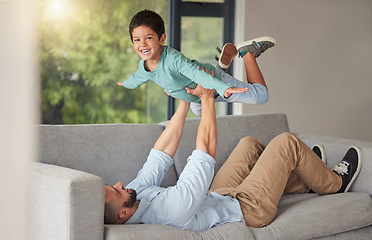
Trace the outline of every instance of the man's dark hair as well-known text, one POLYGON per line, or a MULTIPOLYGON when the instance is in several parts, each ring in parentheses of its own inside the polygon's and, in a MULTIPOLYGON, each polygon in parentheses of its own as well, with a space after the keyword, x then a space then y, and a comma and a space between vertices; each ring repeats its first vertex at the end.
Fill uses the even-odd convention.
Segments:
MULTIPOLYGON (((104 210, 104 223, 107 224, 119 224, 119 220, 120 221, 118 217, 119 212, 119 208, 112 199, 111 201, 105 203, 104 210)), ((135 190, 133 189, 131 189, 130 197, 128 201, 126 201, 123 203, 123 207, 125 207, 132 208, 136 202, 137 200, 137 194, 135 190)))
POLYGON ((159 16, 156 12, 149 10, 145 10, 138 12, 132 19, 129 25, 129 31, 131 40, 133 43, 133 38, 132 34, 134 29, 140 26, 145 26, 149 27, 158 35, 159 39, 160 39, 163 34, 165 33, 165 29, 164 22, 160 15, 159 16))
POLYGON ((104 223, 107 224, 118 224, 119 221, 118 216, 119 209, 118 208, 114 203, 115 202, 111 201, 107 203, 105 203, 104 212, 104 223))

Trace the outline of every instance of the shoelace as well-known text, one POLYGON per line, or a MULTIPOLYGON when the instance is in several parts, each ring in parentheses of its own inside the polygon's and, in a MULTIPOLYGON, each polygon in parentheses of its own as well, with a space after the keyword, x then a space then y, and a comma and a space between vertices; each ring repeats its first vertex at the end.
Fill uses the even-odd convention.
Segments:
POLYGON ((333 170, 340 174, 341 175, 348 174, 348 168, 350 164, 349 163, 345 161, 341 161, 340 163, 335 166, 333 170))

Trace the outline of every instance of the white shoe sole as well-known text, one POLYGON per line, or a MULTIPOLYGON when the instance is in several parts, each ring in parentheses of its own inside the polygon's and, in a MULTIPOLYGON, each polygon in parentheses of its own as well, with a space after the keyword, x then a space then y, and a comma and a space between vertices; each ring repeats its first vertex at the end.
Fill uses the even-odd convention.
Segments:
POLYGON ((361 168, 362 162, 362 152, 360 148, 353 146, 350 148, 354 148, 357 152, 359 161, 358 166, 352 178, 346 187, 344 192, 348 192, 349 189, 355 180, 356 178, 359 174, 361 168))
POLYGON ((231 64, 231 63, 236 56, 237 56, 238 52, 236 48, 233 44, 229 43, 228 43, 224 45, 219 58, 219 66, 224 69, 227 69, 231 64), (230 60, 228 64, 226 64, 222 63, 222 59, 224 54, 225 54, 229 55, 226 57, 230 58, 230 60), (230 53, 225 53, 225 51, 227 51, 230 53), (235 48, 235 52, 234 50, 235 48))
POLYGON ((312 150, 315 146, 319 148, 321 153, 322 158, 321 159, 326 165, 327 163, 327 159, 325 149, 323 145, 319 144, 315 144, 312 148, 312 150))

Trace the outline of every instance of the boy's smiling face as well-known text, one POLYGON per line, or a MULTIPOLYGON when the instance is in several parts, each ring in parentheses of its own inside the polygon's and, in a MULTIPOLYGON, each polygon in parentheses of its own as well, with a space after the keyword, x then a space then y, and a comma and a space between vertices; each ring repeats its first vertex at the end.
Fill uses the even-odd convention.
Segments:
POLYGON ((166 36, 165 32, 159 40, 159 38, 157 34, 149 27, 145 26, 140 26, 138 27, 133 29, 132 35, 133 37, 133 42, 135 51, 143 60, 148 61, 154 63, 158 63, 160 59, 162 48, 162 44, 163 46, 166 36))

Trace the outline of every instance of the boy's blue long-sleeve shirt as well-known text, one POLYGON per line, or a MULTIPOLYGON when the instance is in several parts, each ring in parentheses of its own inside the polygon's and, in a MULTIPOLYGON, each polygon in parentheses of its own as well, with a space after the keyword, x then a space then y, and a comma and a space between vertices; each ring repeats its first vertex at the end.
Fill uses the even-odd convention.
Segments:
POLYGON ((189 102, 200 102, 199 98, 186 92, 185 87, 194 88, 199 84, 208 89, 215 89, 220 96, 224 96, 225 90, 233 86, 229 84, 222 82, 216 72, 215 67, 209 64, 202 64, 195 60, 191 60, 187 58, 180 52, 168 46, 163 46, 160 59, 157 68, 151 72, 147 71, 144 67, 144 59, 140 60, 138 69, 130 78, 123 82, 123 86, 130 89, 133 89, 138 87, 150 80, 153 81, 163 88, 174 97, 189 102), (213 70, 215 74, 215 77, 213 77, 202 70, 200 70, 200 66, 210 71, 213 70))
POLYGON ((244 222, 243 216, 238 201, 228 196, 223 196, 214 192, 207 194, 208 189, 213 177, 215 161, 210 155, 200 150, 194 150, 188 161, 175 186, 164 188, 160 187, 161 182, 165 176, 167 171, 173 164, 173 159, 165 153, 154 149, 152 149, 145 164, 138 174, 136 178, 125 187, 136 190, 137 194, 137 198, 140 202, 139 207, 132 217, 128 220, 128 224, 140 223, 153 224, 163 224, 193 231, 202 231, 224 223, 241 221, 244 222))

